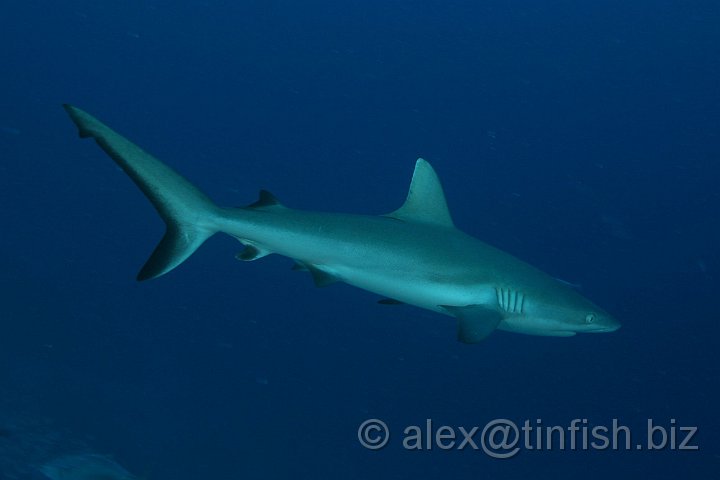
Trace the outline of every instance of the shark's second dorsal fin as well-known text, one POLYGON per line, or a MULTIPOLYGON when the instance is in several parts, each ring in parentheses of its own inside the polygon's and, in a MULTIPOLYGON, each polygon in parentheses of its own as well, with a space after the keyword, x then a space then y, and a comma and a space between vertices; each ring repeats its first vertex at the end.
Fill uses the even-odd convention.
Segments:
POLYGON ((266 190, 260 190, 259 197, 257 201, 244 208, 253 209, 283 208, 285 208, 274 195, 270 192, 266 190))
POLYGON ((454 227, 447 205, 443 190, 438 177, 431 165, 420 157, 417 161, 408 194, 405 203, 398 209, 386 215, 400 220, 417 222, 430 223, 447 227, 454 227))

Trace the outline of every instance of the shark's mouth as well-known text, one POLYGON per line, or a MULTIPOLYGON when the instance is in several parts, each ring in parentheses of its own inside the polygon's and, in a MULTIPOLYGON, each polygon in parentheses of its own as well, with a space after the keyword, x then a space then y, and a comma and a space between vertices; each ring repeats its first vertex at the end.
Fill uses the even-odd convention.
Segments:
POLYGON ((587 333, 602 333, 613 332, 619 329, 621 327, 618 325, 616 326, 614 325, 610 326, 604 326, 592 329, 593 330, 588 330, 587 333))
POLYGON ((553 336, 562 337, 566 337, 573 336, 577 334, 577 332, 568 330, 556 330, 552 331, 547 331, 547 332, 542 334, 542 335, 553 336))

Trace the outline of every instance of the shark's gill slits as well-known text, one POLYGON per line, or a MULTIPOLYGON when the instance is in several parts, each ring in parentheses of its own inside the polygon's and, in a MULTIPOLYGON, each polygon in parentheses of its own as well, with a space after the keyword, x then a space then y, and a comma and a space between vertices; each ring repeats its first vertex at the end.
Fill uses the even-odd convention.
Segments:
POLYGON ((525 297, 524 293, 510 289, 500 288, 495 288, 498 304, 501 309, 509 313, 515 313, 519 314, 523 313, 523 310, 525 297))

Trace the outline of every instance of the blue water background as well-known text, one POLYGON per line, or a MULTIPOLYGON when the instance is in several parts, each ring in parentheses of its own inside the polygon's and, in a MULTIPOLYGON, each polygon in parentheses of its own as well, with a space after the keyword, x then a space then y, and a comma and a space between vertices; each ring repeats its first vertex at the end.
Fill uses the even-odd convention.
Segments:
POLYGON ((256 478, 400 479, 405 478, 712 478, 720 468, 718 395, 720 152, 720 5, 714 1, 497 1, 323 0, 55 2, 33 0, 5 5, 0 20, 0 350, 1 440, 6 445, 3 477, 52 455, 83 450, 111 453, 129 470, 153 480, 256 478), (163 225, 139 191, 91 141, 80 141, 60 105, 67 101, 88 110, 188 176, 221 205, 244 205, 255 200, 258 188, 268 188, 290 207, 354 213, 386 213, 402 203, 416 157, 431 160, 443 182, 456 225, 570 283, 621 319, 624 328, 611 334, 547 338, 498 333, 479 346, 461 345, 451 319, 410 307, 376 305, 376 296, 340 284, 318 290, 305 274, 289 271, 290 261, 274 256, 243 265, 232 258, 241 246, 228 237, 214 237, 181 267, 161 279, 137 284, 133 278, 163 232, 163 225), (399 430, 429 418, 440 424, 471 427, 498 418, 566 425, 575 417, 606 425, 614 418, 644 434, 646 422, 698 426, 697 451, 522 452, 511 460, 494 460, 477 451, 403 451, 399 430), (396 432, 387 448, 373 453, 357 444, 356 426, 372 416, 382 419, 396 432), (21 448, 13 439, 23 438, 36 447, 21 448))

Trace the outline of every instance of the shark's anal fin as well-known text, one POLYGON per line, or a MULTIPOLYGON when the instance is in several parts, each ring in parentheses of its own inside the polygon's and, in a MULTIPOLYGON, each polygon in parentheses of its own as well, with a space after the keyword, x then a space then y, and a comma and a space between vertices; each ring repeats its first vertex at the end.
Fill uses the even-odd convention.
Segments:
POLYGON ((479 343, 492 333, 497 327, 502 320, 502 315, 498 312, 481 305, 453 306, 448 306, 444 305, 440 306, 449 313, 457 318, 458 322, 458 340, 463 343, 470 344, 479 343))
POLYGON ((314 282, 317 287, 324 287, 340 281, 340 279, 333 275, 321 269, 314 265, 301 262, 296 260, 292 268, 295 271, 306 271, 310 273, 314 282))
POLYGON ((246 245, 244 249, 240 252, 235 255, 235 259, 242 261, 253 261, 264 257, 268 255, 273 252, 265 250, 253 245, 246 245))

